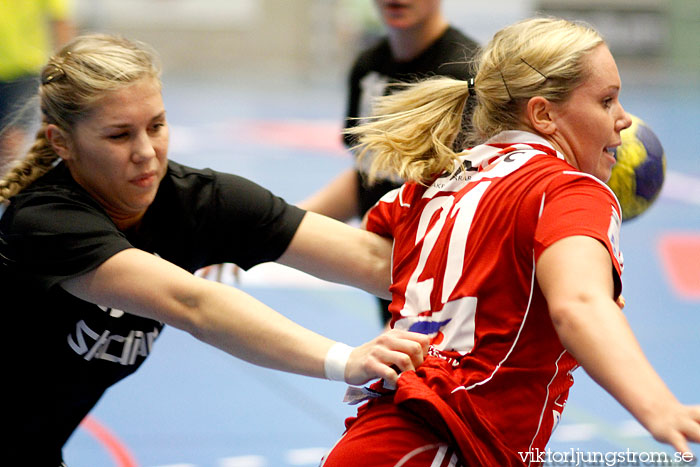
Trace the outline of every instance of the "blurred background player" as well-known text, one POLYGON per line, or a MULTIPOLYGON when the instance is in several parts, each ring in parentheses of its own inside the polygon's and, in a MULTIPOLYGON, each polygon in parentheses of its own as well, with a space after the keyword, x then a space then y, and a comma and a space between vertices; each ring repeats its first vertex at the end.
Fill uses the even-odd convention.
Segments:
POLYGON ((71 0, 24 0, 0 2, 0 130, 0 173, 11 157, 24 142, 31 118, 20 112, 28 98, 35 94, 39 84, 38 75, 51 54, 70 40, 75 35, 75 26, 72 19, 72 7, 71 0))
MULTIPOLYGON (((387 34, 375 44, 359 54, 350 72, 345 128, 358 125, 358 118, 369 116, 374 98, 391 93, 391 83, 412 82, 431 76, 441 75, 466 80, 469 76, 469 67, 464 64, 470 62, 478 46, 476 42, 448 23, 443 13, 441 0, 373 0, 387 34)), ((402 183, 400 179, 380 179, 372 184, 368 183, 360 168, 352 167, 343 172, 323 188, 299 204, 302 208, 344 221, 363 216, 384 194, 402 183)), ((379 298, 382 323, 386 323, 390 318, 387 301, 379 298)), ((353 139, 346 136, 343 141, 350 148, 353 144, 353 139)))

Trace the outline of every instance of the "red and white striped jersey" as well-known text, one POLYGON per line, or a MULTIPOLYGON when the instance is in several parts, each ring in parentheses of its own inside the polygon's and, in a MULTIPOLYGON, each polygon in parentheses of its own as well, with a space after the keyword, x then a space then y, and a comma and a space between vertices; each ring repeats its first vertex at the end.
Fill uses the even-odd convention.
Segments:
POLYGON ((544 448, 559 419, 573 381, 570 373, 578 365, 562 346, 552 324, 544 298, 535 279, 535 265, 540 254, 558 239, 581 234, 600 240, 612 257, 616 296, 621 290, 622 255, 619 249, 620 207, 612 191, 602 182, 573 168, 543 139, 527 132, 509 131, 461 156, 461 167, 453 174, 439 177, 428 187, 411 182, 385 195, 368 214, 367 230, 394 238, 392 274, 392 327, 432 335, 431 355, 415 374, 409 373, 400 378, 395 402, 418 403, 425 418, 441 418, 455 437, 466 460, 481 464, 497 452, 499 457, 544 448))

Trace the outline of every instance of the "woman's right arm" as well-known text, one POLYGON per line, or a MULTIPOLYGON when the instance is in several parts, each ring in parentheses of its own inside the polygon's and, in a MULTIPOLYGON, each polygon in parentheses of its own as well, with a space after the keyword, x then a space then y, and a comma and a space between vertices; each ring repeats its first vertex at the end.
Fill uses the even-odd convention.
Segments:
POLYGON ((612 261, 606 248, 596 239, 585 236, 574 236, 562 239, 549 246, 538 258, 536 270, 537 281, 546 299, 553 324, 564 347, 572 354, 591 377, 622 404, 659 441, 671 444, 679 452, 690 452, 688 441, 700 442, 700 406, 687 406, 680 404, 646 359, 620 308, 613 299, 612 261))
MULTIPOLYGON (((83 300, 163 322, 188 332, 200 340, 256 365, 319 378, 325 377, 326 355, 335 342, 300 326, 238 289, 194 276, 188 272, 160 258, 137 249, 128 249, 117 253, 91 272, 63 282, 62 287, 71 294, 83 300)), ((363 384, 375 378, 383 378, 394 385, 398 376, 392 365, 403 371, 414 369, 421 364, 428 344, 426 336, 407 332, 393 332, 380 336, 354 349, 350 355, 345 370, 345 381, 351 384, 363 384)))

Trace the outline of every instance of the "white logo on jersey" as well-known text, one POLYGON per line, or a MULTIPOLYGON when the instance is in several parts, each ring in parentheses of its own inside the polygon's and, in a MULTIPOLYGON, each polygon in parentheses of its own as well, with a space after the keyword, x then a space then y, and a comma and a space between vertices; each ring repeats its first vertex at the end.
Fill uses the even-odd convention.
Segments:
POLYGON ((622 271, 623 265, 623 256, 619 244, 620 238, 621 220, 614 206, 611 205, 611 215, 610 224, 608 230, 608 236, 613 249, 613 253, 617 259, 622 271))
POLYGON ((96 305, 104 312, 108 312, 112 318, 119 318, 124 315, 125 312, 123 310, 115 309, 107 307, 100 305, 96 305))
POLYGON ((113 335, 108 329, 100 334, 88 327, 84 320, 80 320, 76 325, 75 337, 68 335, 68 343, 71 349, 86 360, 100 359, 125 365, 133 365, 138 356, 146 357, 150 353, 153 343, 159 334, 158 329, 154 327, 153 331, 146 333, 136 330, 131 330, 127 336, 113 335), (110 345, 113 347, 110 354, 110 345), (91 346, 87 344, 94 341, 91 346))
POLYGON ((395 324, 395 328, 425 334, 431 337, 431 348, 439 350, 457 351, 463 355, 473 348, 475 331, 475 316, 477 304, 477 297, 463 297, 448 302, 444 305, 443 309, 428 316, 413 316, 400 319, 395 324))
MULTIPOLYGON (((133 365, 138 356, 146 357, 150 353, 153 343, 159 334, 158 328, 154 327, 153 331, 145 333, 140 330, 131 330, 127 336, 116 335, 107 329, 100 333, 91 329, 83 319, 76 323, 75 337, 71 333, 66 338, 71 349, 86 360, 99 359, 119 363, 123 365, 133 365), (121 346, 121 352, 117 354, 108 352, 110 344, 121 346), (88 347, 87 341, 95 340, 93 345, 88 347)), ((108 313, 113 318, 120 318, 125 315, 125 311, 95 304, 102 311, 108 313)), ((160 257, 157 253, 153 253, 156 257, 160 257)))
POLYGON ((375 99, 383 95, 388 83, 388 78, 374 71, 372 71, 362 78, 360 81, 361 94, 360 95, 358 112, 360 117, 366 117, 372 114, 372 105, 375 99))

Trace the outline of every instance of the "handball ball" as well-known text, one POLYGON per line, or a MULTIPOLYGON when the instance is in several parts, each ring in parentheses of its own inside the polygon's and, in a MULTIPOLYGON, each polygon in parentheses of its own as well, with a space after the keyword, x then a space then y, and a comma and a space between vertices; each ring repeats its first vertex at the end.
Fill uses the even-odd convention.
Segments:
POLYGON ((666 161, 664 150, 659 140, 653 131, 641 119, 631 114, 632 125, 621 132, 621 145, 616 148, 615 156, 617 161, 612 170, 611 176, 607 184, 615 193, 619 201, 622 211, 622 220, 626 221, 638 216, 647 210, 657 198, 664 182, 666 161))

